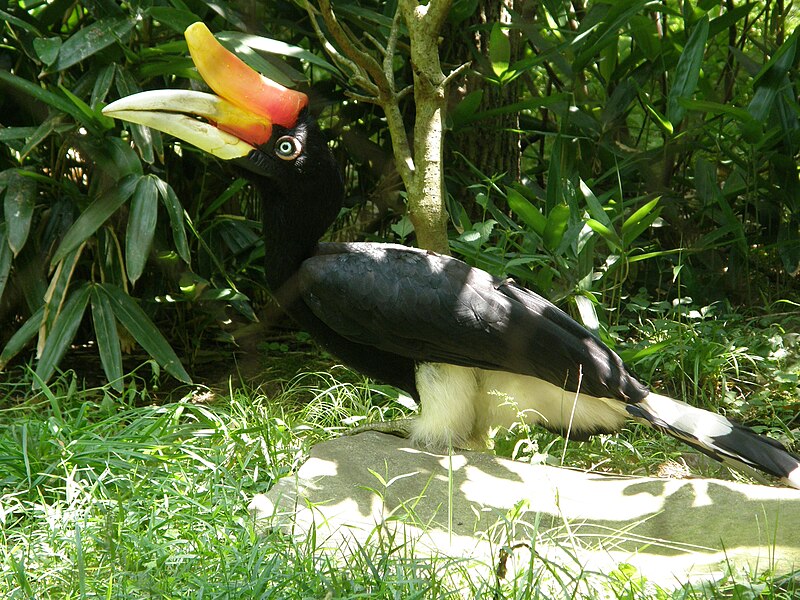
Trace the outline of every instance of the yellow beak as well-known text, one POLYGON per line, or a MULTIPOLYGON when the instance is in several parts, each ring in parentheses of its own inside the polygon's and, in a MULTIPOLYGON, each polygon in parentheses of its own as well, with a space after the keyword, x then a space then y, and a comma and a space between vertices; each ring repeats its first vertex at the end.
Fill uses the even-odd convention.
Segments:
POLYGON ((290 128, 296 124, 299 114, 308 104, 307 96, 270 80, 253 70, 219 43, 203 23, 196 23, 187 28, 185 35, 193 61, 202 77, 217 95, 183 90, 160 90, 138 93, 112 103, 103 109, 103 113, 112 117, 148 126, 163 131, 190 143, 222 159, 241 158, 271 138, 273 123, 290 128))

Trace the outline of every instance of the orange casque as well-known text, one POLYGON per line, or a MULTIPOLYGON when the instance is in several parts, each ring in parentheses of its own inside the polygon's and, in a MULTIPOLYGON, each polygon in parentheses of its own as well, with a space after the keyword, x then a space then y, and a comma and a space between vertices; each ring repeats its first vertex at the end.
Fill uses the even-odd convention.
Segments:
POLYGON ((255 122, 239 123, 233 115, 223 123, 213 123, 219 128, 257 147, 270 139, 273 123, 289 128, 296 124, 300 111, 308 105, 308 98, 306 94, 285 87, 259 74, 219 43, 203 22, 197 22, 187 27, 185 34, 190 54, 199 73, 207 84, 216 94, 254 116, 261 117, 255 122))

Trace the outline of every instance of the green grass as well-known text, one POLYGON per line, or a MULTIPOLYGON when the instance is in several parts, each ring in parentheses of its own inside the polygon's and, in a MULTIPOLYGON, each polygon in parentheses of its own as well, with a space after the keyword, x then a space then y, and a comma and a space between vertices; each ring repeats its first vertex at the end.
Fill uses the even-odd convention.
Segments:
MULTIPOLYGON (((227 395, 214 395, 199 387, 159 396, 135 377, 121 396, 102 388, 84 389, 69 372, 38 393, 30 392, 31 372, 20 369, 6 373, 0 388, 0 580, 0 598, 536 598, 795 598, 800 591, 797 579, 777 579, 768 573, 731 577, 705 587, 666 593, 624 566, 612 574, 585 573, 578 564, 558 564, 535 556, 519 573, 499 578, 492 565, 479 565, 457 558, 418 556, 412 544, 395 539, 359 548, 347 562, 333 554, 315 552, 320 543, 313 535, 300 539, 257 527, 246 507, 254 494, 267 492, 276 480, 299 467, 313 442, 332 437, 354 424, 406 414, 393 393, 344 370, 302 375, 271 389, 283 390, 268 395, 259 389, 231 386, 227 395)), ((690 324, 721 358, 707 362, 710 368, 685 381, 664 369, 671 359, 677 373, 691 373, 692 356, 661 354, 654 371, 675 387, 702 390, 708 402, 713 390, 725 389, 723 410, 760 421, 774 433, 790 436, 797 404, 795 355, 780 351, 788 321, 778 324, 730 317, 719 331, 703 320, 690 324), (734 401, 756 399, 755 406, 734 401)), ((604 436, 584 445, 526 429, 495 439, 497 453, 527 460, 587 467, 603 471, 650 474, 667 459, 681 459, 687 449, 662 436, 636 428, 617 436, 604 436)), ((638 328, 643 341, 649 336, 644 318, 638 328)), ((685 336, 686 321, 674 330, 685 336)), ((673 335, 663 325, 659 335, 673 335)))

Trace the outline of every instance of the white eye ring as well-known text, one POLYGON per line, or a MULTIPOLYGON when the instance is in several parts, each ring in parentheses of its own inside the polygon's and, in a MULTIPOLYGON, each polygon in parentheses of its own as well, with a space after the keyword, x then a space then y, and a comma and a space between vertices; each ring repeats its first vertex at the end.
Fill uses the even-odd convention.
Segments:
POLYGON ((280 158, 286 160, 294 160, 302 153, 302 145, 298 139, 292 136, 287 135, 280 138, 275 142, 274 149, 275 154, 280 158))

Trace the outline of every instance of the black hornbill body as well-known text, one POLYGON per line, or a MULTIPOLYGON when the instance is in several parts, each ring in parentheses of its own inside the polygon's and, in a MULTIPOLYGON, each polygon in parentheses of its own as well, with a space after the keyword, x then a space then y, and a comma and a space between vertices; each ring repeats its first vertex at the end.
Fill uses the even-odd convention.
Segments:
POLYGON ((678 438, 718 460, 755 467, 800 488, 800 460, 779 443, 722 417, 655 393, 634 377, 612 350, 550 302, 508 280, 501 280, 454 258, 398 245, 361 243, 317 243, 341 209, 344 186, 323 134, 308 112, 306 95, 282 87, 259 75, 218 44, 203 24, 194 24, 186 32, 189 49, 201 75, 217 95, 171 90, 147 92, 119 100, 106 108, 105 114, 164 130, 247 169, 263 200, 267 284, 281 306, 326 349, 360 372, 405 390, 421 403, 421 412, 411 428, 414 441, 427 447, 472 447, 483 444, 490 426, 509 426, 520 418, 577 439, 617 430, 632 417, 678 438))

